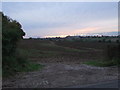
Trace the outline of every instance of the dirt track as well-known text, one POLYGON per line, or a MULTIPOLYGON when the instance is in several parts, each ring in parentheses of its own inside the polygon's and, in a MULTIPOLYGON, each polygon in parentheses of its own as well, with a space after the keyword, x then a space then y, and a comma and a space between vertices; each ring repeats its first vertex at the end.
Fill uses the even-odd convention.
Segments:
POLYGON ((100 81, 104 81, 116 79, 118 78, 118 71, 117 67, 99 67, 94 67, 81 64, 69 63, 41 63, 45 65, 44 69, 40 70, 41 71, 28 72, 16 75, 14 78, 12 77, 9 79, 4 79, 3 82, 3 88, 7 87, 22 88, 49 88, 60 87, 58 88, 71 86, 78 85, 86 85, 91 83, 95 83, 100 81))

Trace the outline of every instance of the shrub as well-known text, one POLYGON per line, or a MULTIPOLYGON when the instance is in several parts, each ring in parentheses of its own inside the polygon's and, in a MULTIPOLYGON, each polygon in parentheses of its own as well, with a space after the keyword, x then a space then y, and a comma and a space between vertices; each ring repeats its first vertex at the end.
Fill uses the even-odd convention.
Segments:
POLYGON ((25 60, 23 58, 17 57, 16 53, 17 43, 20 39, 22 39, 25 34, 21 28, 22 28, 22 27, 19 22, 15 21, 17 20, 12 20, 12 19, 4 15, 4 14, 0 12, 0 14, 2 14, 2 62, 3 70, 3 74, 5 73, 9 73, 15 70, 17 68, 15 67, 21 66, 22 63, 25 63, 25 60))
POLYGON ((120 45, 108 45, 107 48, 107 56, 106 60, 111 61, 113 62, 111 63, 115 62, 114 63, 118 62, 116 63, 120 64, 120 45))
POLYGON ((116 40, 116 43, 119 43, 119 40, 116 40))

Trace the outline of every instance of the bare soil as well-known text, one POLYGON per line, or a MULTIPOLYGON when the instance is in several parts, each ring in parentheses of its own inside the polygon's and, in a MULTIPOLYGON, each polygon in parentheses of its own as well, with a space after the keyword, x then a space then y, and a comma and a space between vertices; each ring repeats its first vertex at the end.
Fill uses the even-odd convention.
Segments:
POLYGON ((30 72, 19 73, 15 76, 10 78, 4 78, 3 81, 3 88, 8 88, 6 87, 13 88, 62 88, 77 85, 85 85, 99 82, 104 81, 112 80, 117 79, 118 79, 118 68, 116 67, 98 67, 90 66, 82 64, 80 64, 72 62, 54 62, 50 63, 52 62, 46 63, 48 62, 43 63, 39 62, 37 62, 46 66, 41 70, 32 72, 30 72))

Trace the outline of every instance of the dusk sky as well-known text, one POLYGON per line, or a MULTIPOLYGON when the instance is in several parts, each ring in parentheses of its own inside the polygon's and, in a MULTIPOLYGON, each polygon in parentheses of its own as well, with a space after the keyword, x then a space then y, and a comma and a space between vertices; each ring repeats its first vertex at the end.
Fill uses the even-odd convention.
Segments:
POLYGON ((61 37, 69 35, 83 35, 96 33, 117 32, 118 32, 118 3, 116 2, 28 2, 3 2, 2 5, 2 10, 4 14, 21 23, 23 29, 26 33, 26 36, 24 37, 48 37, 61 36, 61 37))

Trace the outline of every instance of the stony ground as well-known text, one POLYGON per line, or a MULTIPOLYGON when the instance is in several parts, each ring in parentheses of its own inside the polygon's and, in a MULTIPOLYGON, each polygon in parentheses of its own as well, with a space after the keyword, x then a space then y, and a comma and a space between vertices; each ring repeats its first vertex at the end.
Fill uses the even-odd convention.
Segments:
MULTIPOLYGON (((71 62, 71 63, 64 62, 44 63, 46 62, 40 64, 44 64, 45 66, 42 70, 31 72, 19 73, 14 77, 12 77, 8 79, 4 78, 3 81, 3 88, 9 87, 14 88, 56 88, 54 87, 62 88, 77 85, 85 85, 93 83, 97 83, 98 82, 111 80, 118 79, 118 68, 116 67, 95 67, 82 64, 75 63, 71 62)), ((37 62, 39 63, 41 62, 37 62)))

